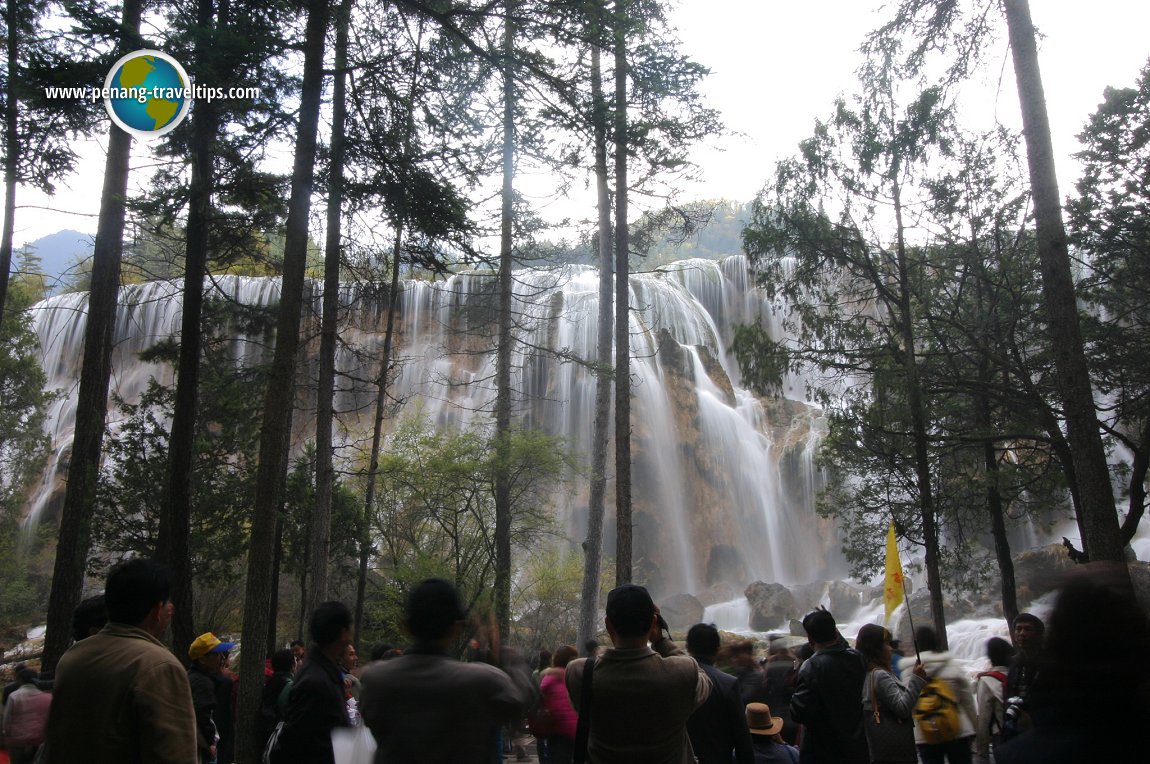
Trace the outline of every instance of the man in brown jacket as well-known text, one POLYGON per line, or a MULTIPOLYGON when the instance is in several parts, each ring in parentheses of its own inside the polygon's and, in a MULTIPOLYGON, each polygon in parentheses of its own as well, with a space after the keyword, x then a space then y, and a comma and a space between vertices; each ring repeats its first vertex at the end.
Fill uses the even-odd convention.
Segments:
MULTIPOLYGON (((684 654, 663 632, 664 625, 646 588, 631 583, 614 588, 608 595, 605 624, 613 646, 600 657, 593 670, 587 761, 593 764, 624 762, 631 764, 687 764, 695 760, 687 730, 687 720, 706 700, 712 689, 712 681, 694 659, 684 654)), ((566 670, 566 685, 574 707, 582 716, 582 688, 586 658, 570 662, 566 670)))
POLYGON ((75 644, 64 655, 58 664, 48 724, 45 761, 51 764, 125 764, 137 761, 152 764, 197 764, 195 717, 186 670, 160 640, 172 618, 168 569, 151 560, 136 558, 114 567, 107 578, 105 596, 109 621, 99 633, 75 644))

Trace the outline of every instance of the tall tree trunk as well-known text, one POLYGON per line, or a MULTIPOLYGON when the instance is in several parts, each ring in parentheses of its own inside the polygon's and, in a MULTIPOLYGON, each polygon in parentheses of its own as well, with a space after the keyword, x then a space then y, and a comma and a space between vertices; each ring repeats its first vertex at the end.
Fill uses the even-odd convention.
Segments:
MULTIPOLYGON (((978 379, 979 385, 974 402, 978 427, 985 436, 983 443, 983 457, 986 476, 986 499, 999 574, 1003 617, 1011 624, 1019 612, 1015 574, 1006 524, 1005 510, 1001 489, 1001 479, 989 388, 994 383, 995 365, 990 348, 1001 348, 1004 344, 996 305, 989 305, 985 293, 988 282, 984 261, 979 256, 973 266, 980 271, 975 283, 977 300, 982 313, 989 324, 984 336, 987 349, 980 353, 978 379)), ((1009 387, 1009 375, 1003 374, 1005 387, 1009 387)), ((1001 257, 1001 252, 995 252, 996 256, 1001 257)))
POLYGON ((903 346, 902 357, 906 380, 906 391, 911 418, 916 480, 924 543, 924 565, 926 570, 933 625, 942 651, 947 649, 946 625, 940 569, 939 533, 931 479, 928 433, 921 375, 917 360, 909 268, 905 240, 898 165, 897 161, 893 176, 892 194, 896 219, 896 226, 899 293, 899 329, 903 346))
POLYGON ((586 539, 583 546, 584 564, 577 643, 580 648, 597 633, 598 603, 602 565, 602 535, 607 477, 606 469, 610 434, 611 358, 614 309, 612 297, 613 262, 611 216, 607 160, 607 132, 608 106, 603 89, 600 39, 603 32, 603 7, 601 3, 596 5, 591 67, 595 167, 598 214, 599 292, 597 339, 596 396, 592 438, 591 471, 586 539))
MULTIPOLYGON (((54 671, 60 657, 69 645, 72 613, 81 599, 84 575, 91 544, 90 525, 104 432, 126 213, 127 188, 130 169, 131 136, 116 126, 111 125, 93 259, 81 375, 76 407, 74 433, 64 504, 61 515, 49 603, 42 671, 54 671)), ((123 56, 137 47, 144 0, 126 0, 122 11, 119 50, 123 56)))
MULTIPOLYGON (((285 446, 290 436, 288 411, 292 411, 303 298, 309 216, 314 179, 328 9, 328 0, 309 0, 304 55, 304 69, 284 255, 284 266, 274 355, 265 396, 246 583, 242 639, 245 644, 260 646, 266 645, 268 604, 274 593, 271 589, 275 520, 283 489, 287 461, 285 446)), ((258 764, 261 752, 256 749, 256 725, 263 683, 263 662, 258 659, 241 662, 236 755, 238 764, 258 764)))
MULTIPOLYGON (((404 137, 404 149, 399 172, 401 181, 398 185, 400 196, 396 201, 395 210, 394 239, 386 307, 386 321, 383 350, 377 382, 373 433, 364 501, 363 526, 361 530, 359 568, 357 584, 356 624, 362 623, 366 591, 368 560, 371 546, 370 525, 379 470, 379 459, 382 447, 383 425, 386 413, 386 401, 395 331, 395 320, 400 292, 400 278, 403 244, 405 234, 409 169, 413 158, 414 123, 413 107, 419 87, 419 78, 423 53, 422 44, 424 28, 422 18, 420 22, 407 106, 406 133, 404 137)), ((357 651, 359 633, 357 628, 357 651)))
MULTIPOLYGON (((192 138, 191 179, 185 247, 185 262, 179 360, 173 416, 169 445, 168 486, 158 525, 156 557, 173 570, 172 600, 175 606, 172 623, 173 645, 190 645, 195 636, 193 621, 194 603, 191 558, 187 548, 191 523, 191 491, 201 352, 201 326, 204 295, 203 288, 209 245, 211 198, 215 183, 213 147, 218 126, 214 105, 205 99, 195 103, 191 121, 192 138)), ((214 23, 214 0, 198 0, 196 58, 201 67, 208 60, 210 43, 209 31, 214 23)), ((185 650, 177 649, 177 655, 185 659, 185 650)))
POLYGON ((335 477, 333 457, 335 362, 338 322, 342 234, 341 215, 344 198, 344 180, 347 65, 351 1, 346 0, 336 9, 336 40, 332 100, 332 127, 326 220, 325 265, 317 394, 316 438, 316 500, 310 527, 311 568, 306 607, 309 612, 329 597, 328 570, 331 541, 331 517, 335 477))
POLYGON ((498 333, 497 342, 495 419, 496 463, 494 479, 495 501, 495 568, 494 573, 496 625, 501 638, 508 634, 510 619, 511 537, 511 481, 509 460, 512 411, 511 388, 511 363, 513 348, 512 323, 513 213, 515 138, 514 113, 515 90, 513 81, 514 33, 513 14, 518 6, 516 0, 506 0, 503 48, 503 127, 501 236, 498 276, 498 333))
POLYGON ((1099 428, 1081 331, 1060 202, 1047 112, 1028 0, 1006 0, 1004 4, 1021 108, 1034 207, 1037 247, 1042 269, 1043 288, 1055 368, 1055 377, 1066 419, 1067 433, 1079 487, 1084 531, 1083 545, 1091 559, 1124 563, 1123 547, 1109 470, 1099 428))
POLYGON ((615 101, 614 137, 615 159, 615 237, 616 288, 615 305, 615 414, 617 551, 616 556, 616 585, 632 581, 632 537, 631 470, 629 288, 628 176, 627 75, 627 0, 615 0, 614 21, 615 101))
POLYGON ((0 320, 4 313, 12 263, 14 231, 15 204, 20 156, 18 121, 19 100, 16 92, 20 80, 19 41, 21 34, 19 19, 19 4, 13 0, 7 0, 4 13, 7 31, 6 48, 6 61, 8 77, 5 92, 4 117, 4 204, 2 228, 0 232, 0 320))

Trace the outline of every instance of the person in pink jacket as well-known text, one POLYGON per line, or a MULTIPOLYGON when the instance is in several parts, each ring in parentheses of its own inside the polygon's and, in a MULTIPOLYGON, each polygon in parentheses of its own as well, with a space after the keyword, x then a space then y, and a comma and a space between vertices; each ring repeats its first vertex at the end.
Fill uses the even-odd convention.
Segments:
POLYGON ((19 686, 9 697, 4 709, 3 718, 3 736, 8 748, 12 764, 29 764, 33 761, 38 750, 43 741, 52 696, 39 688, 36 683, 38 676, 34 669, 22 668, 17 673, 16 678, 19 686))
POLYGON ((547 748, 551 764, 571 764, 578 717, 571 703, 565 684, 566 665, 579 656, 577 650, 573 645, 563 645, 553 653, 551 667, 543 672, 540 685, 542 702, 551 721, 551 732, 546 736, 547 748))

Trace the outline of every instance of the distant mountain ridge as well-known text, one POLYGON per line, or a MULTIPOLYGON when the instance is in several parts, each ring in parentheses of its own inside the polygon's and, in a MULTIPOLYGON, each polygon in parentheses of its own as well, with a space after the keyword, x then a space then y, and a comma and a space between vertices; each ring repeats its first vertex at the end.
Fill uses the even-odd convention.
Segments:
MULTIPOLYGON (((64 229, 40 238, 25 245, 40 261, 39 270, 46 278, 46 282, 53 295, 59 291, 63 283, 68 281, 67 274, 80 262, 91 256, 93 247, 93 235, 69 229, 64 229)), ((20 259, 18 252, 26 249, 23 247, 14 254, 14 267, 19 267, 20 259)))

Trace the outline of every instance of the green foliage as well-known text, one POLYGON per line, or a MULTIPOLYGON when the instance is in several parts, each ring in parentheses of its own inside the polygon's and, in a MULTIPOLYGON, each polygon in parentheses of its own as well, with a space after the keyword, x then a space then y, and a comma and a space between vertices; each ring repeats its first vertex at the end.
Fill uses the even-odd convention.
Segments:
POLYGON ((21 526, 29 493, 47 458, 49 442, 43 430, 47 408, 53 396, 45 391, 46 378, 39 364, 37 337, 31 329, 28 306, 40 296, 37 282, 18 277, 11 282, 6 309, 0 327, 0 582, 0 640, 23 637, 22 629, 41 621, 51 577, 51 553, 50 534, 44 530, 31 534, 21 526))
MULTIPOLYGON (((526 551, 526 558, 520 566, 514 584, 512 599, 514 642, 528 655, 543 649, 553 650, 561 644, 575 644, 580 610, 583 569, 583 559, 581 555, 549 545, 540 545, 526 551)), ((601 567, 600 598, 602 602, 613 583, 613 567, 608 559, 601 567)))
POLYGON ((45 460, 49 444, 43 430, 47 407, 53 396, 45 392, 46 378, 39 364, 38 340, 30 325, 30 315, 27 310, 34 299, 38 299, 36 284, 17 278, 11 283, 6 309, 0 323, 0 511, 16 514, 23 505, 26 493, 45 460))
MULTIPOLYGON (((236 367, 231 336, 233 332, 255 333, 268 322, 268 315, 256 315, 222 300, 205 303, 205 336, 193 459, 191 535, 186 543, 195 582, 205 588, 233 581, 245 551, 258 448, 260 412, 258 391, 264 382, 262 366, 236 367)), ((93 524, 93 543, 102 554, 95 558, 97 565, 126 554, 152 554, 155 548, 160 508, 167 497, 169 431, 175 391, 152 379, 138 402, 115 401, 122 421, 105 440, 105 463, 102 469, 93 524)), ((143 360, 174 364, 179 354, 175 342, 151 347, 143 360)))
POLYGON ((1079 292, 1093 308, 1082 320, 1091 358, 1094 385, 1109 400, 1105 413, 1110 433, 1135 455, 1127 484, 1132 523, 1128 521, 1123 533, 1131 535, 1145 506, 1145 483, 1150 452, 1150 363, 1146 340, 1150 317, 1150 180, 1150 64, 1142 70, 1135 88, 1106 89, 1103 102, 1079 136, 1085 148, 1078 155, 1085 169, 1077 187, 1077 196, 1068 202, 1070 241, 1079 248, 1086 263, 1079 292))
MULTIPOLYGON (((396 618, 408 587, 426 577, 438 576, 456 583, 469 606, 484 612, 491 604, 495 560, 494 537, 494 476, 499 456, 492 437, 482 430, 432 429, 418 413, 403 417, 392 434, 387 452, 381 455, 379 481, 372 523, 378 546, 372 577, 373 588, 368 609, 379 617, 396 618)), ((569 457, 558 439, 535 431, 512 430, 507 451, 513 510, 511 534, 513 550, 527 550, 552 531, 553 496, 569 466, 569 457)), ((369 626, 394 641, 405 638, 398 620, 369 626)))

